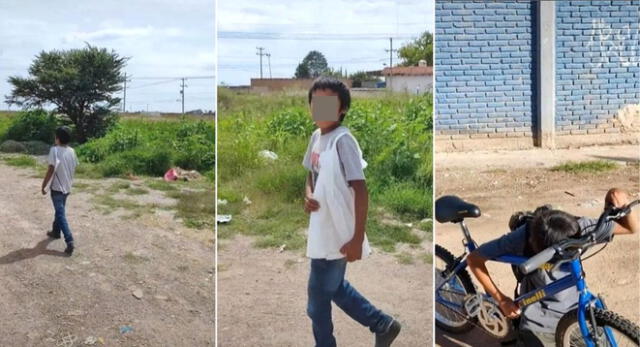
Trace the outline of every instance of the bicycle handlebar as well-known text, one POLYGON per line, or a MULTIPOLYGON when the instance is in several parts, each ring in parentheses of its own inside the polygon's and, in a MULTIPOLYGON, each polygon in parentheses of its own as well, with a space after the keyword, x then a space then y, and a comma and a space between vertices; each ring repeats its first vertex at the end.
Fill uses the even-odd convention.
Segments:
POLYGON ((575 239, 568 239, 545 249, 518 266, 519 270, 524 274, 529 274, 553 258, 557 254, 563 255, 566 250, 587 248, 597 243, 600 243, 603 236, 604 230, 603 225, 608 221, 620 219, 630 213, 632 208, 640 203, 640 200, 636 200, 621 208, 607 207, 599 218, 594 231, 575 239))
POLYGON ((519 265, 519 270, 524 274, 528 274, 532 272, 550 260, 554 257, 556 253, 556 249, 554 247, 550 247, 545 249, 541 252, 530 258, 523 263, 519 265))

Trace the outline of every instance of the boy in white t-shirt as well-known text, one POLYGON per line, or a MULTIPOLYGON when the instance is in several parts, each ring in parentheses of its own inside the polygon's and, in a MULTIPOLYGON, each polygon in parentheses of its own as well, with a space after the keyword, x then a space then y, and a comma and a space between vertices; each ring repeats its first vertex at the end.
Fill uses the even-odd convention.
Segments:
POLYGON ((50 150, 48 158, 48 169, 43 181, 41 190, 43 195, 47 195, 47 186, 50 186, 51 196, 55 213, 51 231, 46 234, 50 237, 56 239, 61 237, 60 233, 62 232, 67 246, 64 252, 70 256, 74 250, 74 240, 66 218, 66 200, 71 191, 75 171, 78 161, 74 150, 68 145, 71 138, 71 133, 69 127, 58 127, 55 133, 55 145, 50 150))
POLYGON ((351 317, 375 333, 375 347, 390 346, 400 331, 401 325, 391 317, 375 307, 345 280, 346 264, 362 258, 370 252, 365 230, 368 206, 368 194, 363 170, 366 165, 357 142, 346 127, 341 124, 350 105, 350 93, 347 87, 337 79, 321 77, 313 83, 307 95, 317 129, 312 136, 302 164, 309 172, 306 183, 304 209, 310 216, 307 255, 311 260, 311 268, 308 286, 308 300, 307 313, 311 319, 316 347, 336 347, 331 314, 331 301, 351 317))

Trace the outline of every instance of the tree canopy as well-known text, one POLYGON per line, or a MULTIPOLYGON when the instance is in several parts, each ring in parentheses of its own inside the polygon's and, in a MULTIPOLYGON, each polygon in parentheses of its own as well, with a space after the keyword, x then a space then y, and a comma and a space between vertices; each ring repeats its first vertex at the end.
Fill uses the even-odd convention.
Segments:
POLYGON ((398 51, 398 56, 402 59, 401 66, 417 66, 420 60, 425 60, 428 66, 433 66, 433 36, 430 32, 426 31, 420 35, 420 37, 402 46, 398 51))
POLYGON ((114 107, 120 103, 120 98, 113 96, 122 89, 124 78, 122 71, 126 64, 128 58, 119 56, 116 52, 88 45, 84 48, 80 49, 44 51, 38 54, 28 70, 29 76, 25 78, 12 75, 8 80, 13 87, 11 94, 6 96, 6 102, 27 108, 40 108, 46 105, 55 105, 55 111, 65 116, 74 127, 74 135, 79 142, 84 142, 90 138, 103 135, 107 129, 115 120, 116 115, 112 112, 114 107))
POLYGON ((298 66, 297 66, 294 77, 298 79, 309 78, 315 78, 319 76, 324 75, 330 71, 327 61, 323 54, 321 52, 313 50, 309 52, 298 66))

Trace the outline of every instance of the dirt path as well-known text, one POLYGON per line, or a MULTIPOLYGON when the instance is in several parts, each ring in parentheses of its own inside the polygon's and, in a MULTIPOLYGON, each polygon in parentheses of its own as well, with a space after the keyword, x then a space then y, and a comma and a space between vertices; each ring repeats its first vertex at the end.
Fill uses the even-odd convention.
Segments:
MULTIPOLYGON (((520 210, 528 210, 547 203, 577 215, 597 217, 601 211, 605 193, 611 187, 623 188, 632 194, 635 199, 639 198, 639 172, 637 164, 639 153, 637 146, 612 146, 558 151, 537 150, 504 152, 484 152, 461 154, 438 153, 436 164, 438 168, 436 176, 437 196, 453 194, 478 205, 482 211, 482 217, 466 221, 473 237, 480 244, 508 232, 508 220, 511 213, 520 210), (617 161, 620 165, 619 169, 599 174, 571 174, 549 171, 547 167, 569 160, 591 160, 604 158, 617 161)), ((640 321, 640 275, 638 271, 640 264, 640 235, 619 236, 602 252, 584 263, 587 282, 592 293, 602 293, 610 309, 636 322, 640 321)), ((475 329, 466 334, 454 335, 436 330, 436 344, 443 346, 475 345, 498 346, 499 342, 492 339, 475 329)), ((435 224, 437 242, 457 255, 462 253, 462 234, 456 224, 435 224)), ((515 282, 508 266, 489 263, 489 272, 494 273, 497 285, 507 293, 512 293, 515 282)))
MULTIPOLYGON (((281 252, 271 249, 257 249, 251 245, 253 239, 243 236, 237 236, 229 240, 220 240, 218 289, 219 315, 219 347, 240 346, 313 346, 310 321, 306 314, 306 287, 308 275, 308 260, 302 256, 302 252, 281 252)), ((429 346, 432 342, 432 276, 431 265, 418 260, 413 264, 401 264, 390 254, 374 253, 370 258, 348 265, 347 277, 354 286, 379 308, 395 316, 404 326, 394 346, 429 346)), ((373 345, 373 335, 365 328, 353 321, 334 305, 334 317, 335 333, 339 346, 359 347, 373 345)))
POLYGON ((0 346, 83 346, 87 344, 114 346, 206 346, 212 344, 213 326, 213 234, 192 231, 161 215, 151 216, 139 219, 124 219, 116 213, 104 215, 93 206, 90 193, 77 192, 69 196, 67 214, 76 242, 77 252, 71 257, 64 257, 64 241, 50 240, 44 234, 51 226, 52 210, 50 198, 39 193, 40 179, 33 177, 33 171, 13 168, 0 163, 0 307, 0 346), (137 288, 144 294, 140 300, 131 294, 137 288), (121 333, 121 327, 131 326, 133 331, 121 333))

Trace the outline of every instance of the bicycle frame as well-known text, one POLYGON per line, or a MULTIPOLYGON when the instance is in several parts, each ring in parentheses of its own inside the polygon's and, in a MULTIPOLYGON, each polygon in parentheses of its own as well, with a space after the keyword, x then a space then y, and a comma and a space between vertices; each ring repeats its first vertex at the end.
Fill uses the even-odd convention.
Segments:
MULTIPOLYGON (((551 296, 569 288, 575 287, 579 291, 578 310, 578 321, 581 333, 588 347, 595 347, 596 345, 589 331, 587 313, 590 306, 595 305, 596 308, 605 309, 604 305, 600 299, 589 291, 583 276, 583 269, 579 257, 559 266, 564 266, 568 265, 570 268, 570 274, 547 285, 544 288, 531 291, 513 299, 521 307, 527 306, 551 296)), ((436 292, 436 302, 451 306, 462 308, 459 304, 451 302, 440 297, 439 292, 441 288, 453 278, 453 276, 467 267, 466 256, 477 248, 477 245, 471 236, 463 220, 460 224, 465 238, 464 244, 466 251, 462 256, 458 258, 458 263, 445 278, 440 285, 435 288, 436 292)), ((490 260, 496 262, 517 265, 524 263, 528 258, 519 256, 510 255, 506 255, 490 260)), ((609 327, 605 327, 605 334, 610 346, 617 346, 617 345, 609 327)), ((491 297, 484 293, 484 296, 491 300, 491 297)))

